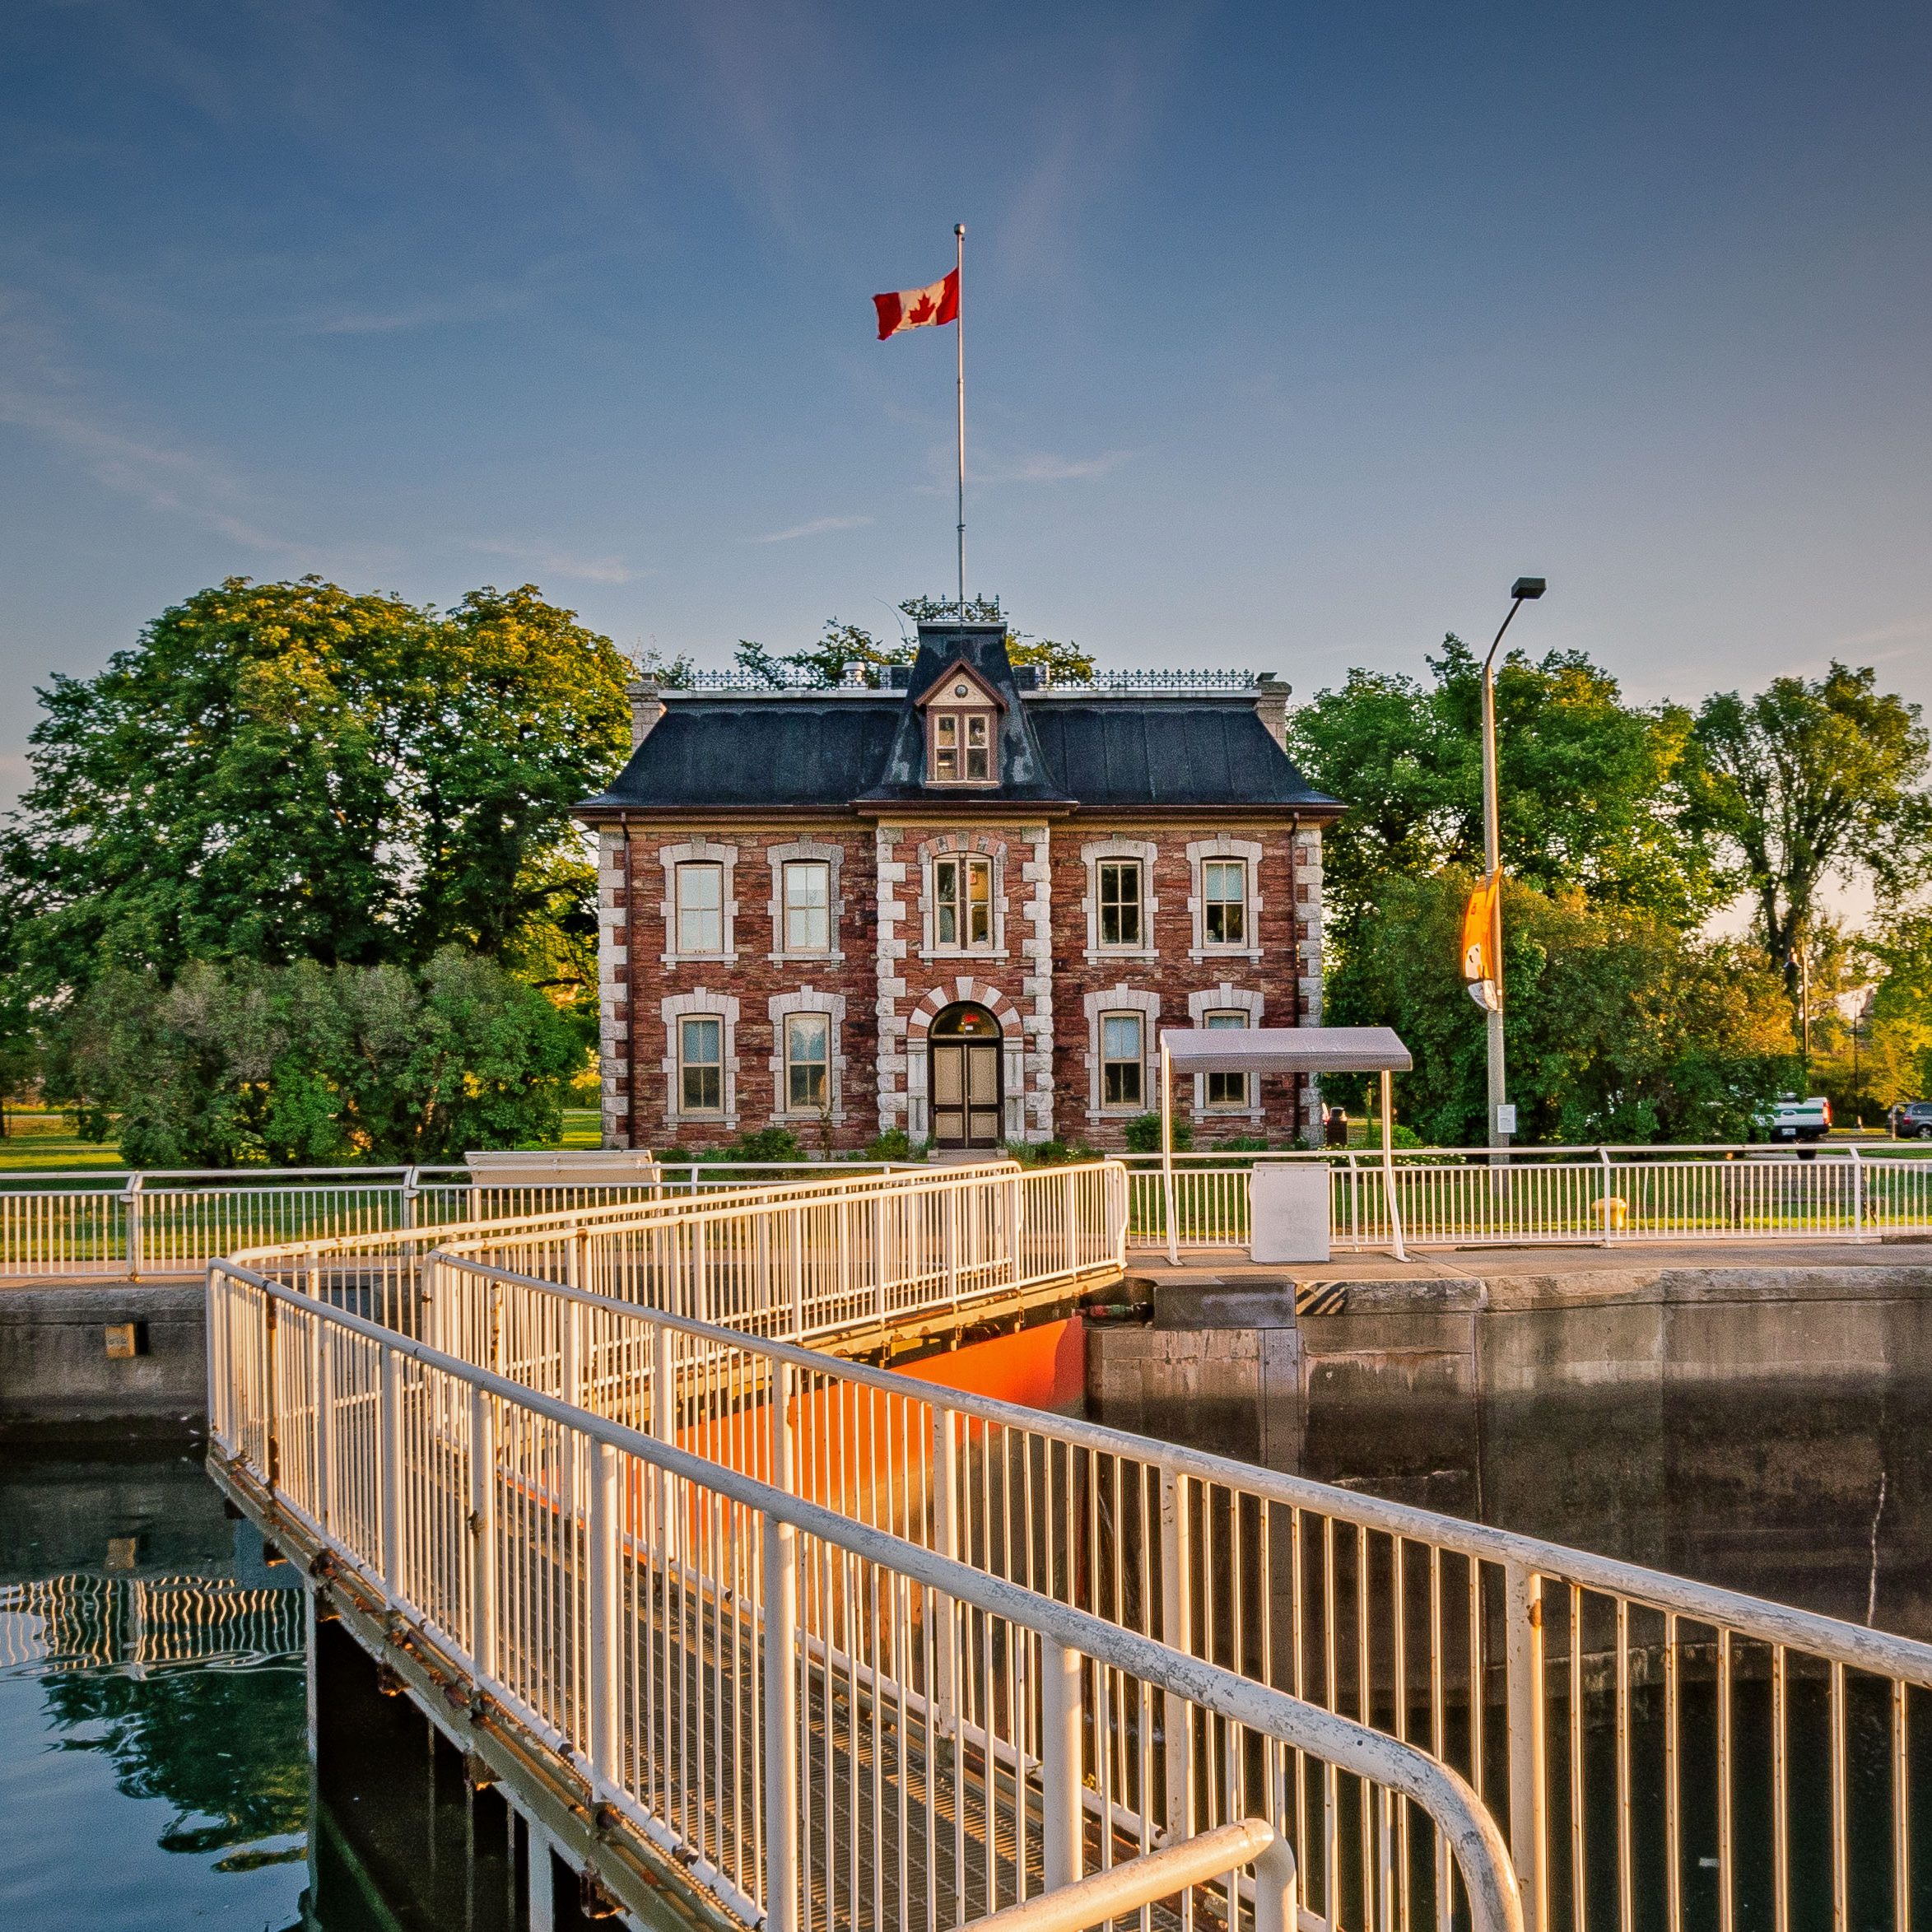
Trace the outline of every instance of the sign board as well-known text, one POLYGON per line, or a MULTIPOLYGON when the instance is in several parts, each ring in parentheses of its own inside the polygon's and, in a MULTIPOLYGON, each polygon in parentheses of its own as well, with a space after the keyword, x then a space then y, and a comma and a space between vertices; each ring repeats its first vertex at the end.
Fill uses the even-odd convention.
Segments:
POLYGON ((1496 1131, 1501 1134, 1514 1135, 1517 1130, 1517 1110, 1515 1103, 1498 1103, 1496 1110, 1496 1131))

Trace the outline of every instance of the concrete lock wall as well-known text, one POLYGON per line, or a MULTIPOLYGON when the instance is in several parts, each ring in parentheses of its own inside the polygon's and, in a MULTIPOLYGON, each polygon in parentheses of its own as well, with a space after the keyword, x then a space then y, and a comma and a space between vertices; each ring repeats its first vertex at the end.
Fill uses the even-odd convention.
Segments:
POLYGON ((196 1282, 165 1284, 113 1283, 82 1286, 12 1286, 0 1287, 0 1431, 17 1436, 140 1433, 198 1429, 206 1422, 207 1373, 203 1286, 196 1282), (132 1354, 109 1354, 109 1332, 130 1325, 132 1354))
POLYGON ((1315 1283, 1249 1279, 1154 1288, 1152 1325, 1095 1327, 1090 1333, 1087 1393, 1097 1414, 1112 1424, 1162 1434, 1178 1404, 1231 1450, 1290 1469, 1311 1400, 1336 1418, 1357 1404, 1385 1419, 1393 1400, 1426 1412, 1497 1404, 1563 1390, 1662 1394, 1674 1387, 1799 1391, 1826 1384, 1932 1376, 1932 1266, 1718 1267, 1315 1283))

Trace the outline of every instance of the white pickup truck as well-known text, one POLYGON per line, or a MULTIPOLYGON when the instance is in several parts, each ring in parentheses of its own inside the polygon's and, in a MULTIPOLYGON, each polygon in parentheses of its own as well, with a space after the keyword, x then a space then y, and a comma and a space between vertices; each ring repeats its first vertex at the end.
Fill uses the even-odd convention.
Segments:
POLYGON ((1801 1099, 1795 1096, 1781 1096, 1771 1110, 1758 1117, 1758 1126, 1767 1139, 1775 1142, 1817 1142, 1825 1138, 1831 1127, 1832 1115, 1829 1100, 1823 1096, 1801 1099))

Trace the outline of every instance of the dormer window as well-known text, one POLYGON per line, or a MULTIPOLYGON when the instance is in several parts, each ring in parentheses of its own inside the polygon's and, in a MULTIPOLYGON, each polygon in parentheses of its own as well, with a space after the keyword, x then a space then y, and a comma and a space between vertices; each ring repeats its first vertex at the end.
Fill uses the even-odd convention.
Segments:
POLYGON ((999 702, 976 677, 956 669, 940 680, 926 701, 929 783, 935 784, 989 785, 999 783, 997 719, 999 702))

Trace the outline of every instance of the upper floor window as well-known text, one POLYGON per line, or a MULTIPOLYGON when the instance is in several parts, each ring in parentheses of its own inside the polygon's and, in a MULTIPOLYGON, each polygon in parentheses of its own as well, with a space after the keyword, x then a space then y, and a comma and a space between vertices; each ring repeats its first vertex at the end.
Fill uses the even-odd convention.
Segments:
POLYGON ((831 867, 822 860, 787 861, 782 873, 784 950, 789 953, 826 952, 831 950, 831 867))
POLYGON ((1106 1108, 1139 1108, 1143 1104, 1144 1073, 1143 1016, 1137 1012, 1104 1013, 1101 1021, 1101 1101, 1106 1108))
POLYGON ((723 1020, 716 1016, 683 1017, 678 1026, 678 1053, 681 1113, 687 1115, 718 1114, 723 1112, 723 1020))
POLYGON ((965 677, 956 677, 945 682, 927 709, 928 781, 937 784, 991 784, 998 781, 996 710, 982 688, 965 677))
POLYGON ((1206 945, 1234 947, 1246 945, 1248 866, 1245 859, 1208 859, 1203 863, 1203 933, 1206 945))
MULTIPOLYGON (((1248 1075, 1241 1072, 1212 1071, 1206 1074, 1205 1103, 1211 1107, 1245 1107, 1248 1104, 1248 1075)), ((1208 1012, 1203 1018, 1208 1030, 1245 1030, 1249 1025, 1249 1015, 1242 1010, 1208 1012)))
POLYGON ((1138 860, 1103 860, 1097 865, 1098 938, 1100 946, 1138 948, 1143 945, 1143 867, 1138 860))
POLYGON ((683 863, 676 868, 677 952, 681 955, 715 955, 724 953, 724 867, 715 863, 683 863))
POLYGON ((935 945, 966 949, 990 947, 993 938, 992 901, 992 860, 985 856, 938 857, 933 864, 935 945))

